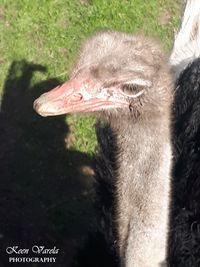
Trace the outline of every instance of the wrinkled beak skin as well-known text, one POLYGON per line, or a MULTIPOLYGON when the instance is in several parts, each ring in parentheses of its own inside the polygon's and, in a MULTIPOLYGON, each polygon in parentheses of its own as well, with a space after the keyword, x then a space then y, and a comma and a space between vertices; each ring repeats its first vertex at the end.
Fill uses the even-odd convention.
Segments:
POLYGON ((42 116, 52 116, 66 114, 68 113, 91 112, 120 107, 127 107, 129 104, 124 97, 124 96, 119 93, 120 91, 113 87, 103 88, 101 84, 89 79, 80 79, 75 78, 75 79, 70 80, 62 85, 55 88, 49 92, 45 93, 35 100, 34 105, 34 110, 42 116))

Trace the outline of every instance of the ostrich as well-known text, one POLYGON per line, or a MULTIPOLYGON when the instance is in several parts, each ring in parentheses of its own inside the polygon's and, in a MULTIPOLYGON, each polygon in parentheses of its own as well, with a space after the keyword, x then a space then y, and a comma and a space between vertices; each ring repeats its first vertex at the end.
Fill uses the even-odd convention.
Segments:
POLYGON ((200 57, 200 0, 187 0, 180 30, 176 36, 173 49, 171 54, 170 61, 176 85, 175 90, 175 95, 173 109, 173 152, 174 156, 173 163, 173 185, 172 196, 173 194, 171 220, 169 246, 169 262, 171 267, 196 267, 200 266, 200 57))
POLYGON ((35 110, 42 116, 49 116, 69 113, 86 112, 95 112, 105 122, 109 125, 107 130, 99 130, 99 137, 103 158, 98 161, 103 165, 98 165, 97 176, 105 181, 107 173, 111 171, 109 179, 113 179, 114 217, 113 224, 121 266, 128 267, 153 267, 160 266, 165 263, 168 226, 168 216, 170 192, 171 148, 170 127, 172 95, 172 86, 171 77, 166 58, 156 41, 139 36, 117 32, 108 31, 98 33, 87 40, 83 45, 78 59, 69 81, 51 91, 40 96, 34 103, 35 110))

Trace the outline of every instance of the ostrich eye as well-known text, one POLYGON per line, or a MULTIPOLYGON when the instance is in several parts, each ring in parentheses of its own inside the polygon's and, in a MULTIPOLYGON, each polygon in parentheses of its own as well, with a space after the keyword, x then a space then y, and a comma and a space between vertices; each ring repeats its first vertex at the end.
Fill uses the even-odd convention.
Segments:
POLYGON ((144 93, 144 86, 136 84, 123 84, 120 89, 122 94, 126 97, 132 98, 136 98, 140 96, 144 93))
POLYGON ((124 83, 120 86, 121 93, 127 97, 136 98, 143 94, 145 89, 148 87, 150 87, 152 85, 151 81, 139 79, 135 79, 135 80, 124 83))
POLYGON ((121 89, 124 93, 128 95, 131 94, 136 94, 138 93, 144 89, 144 86, 136 84, 123 84, 121 87, 121 89))

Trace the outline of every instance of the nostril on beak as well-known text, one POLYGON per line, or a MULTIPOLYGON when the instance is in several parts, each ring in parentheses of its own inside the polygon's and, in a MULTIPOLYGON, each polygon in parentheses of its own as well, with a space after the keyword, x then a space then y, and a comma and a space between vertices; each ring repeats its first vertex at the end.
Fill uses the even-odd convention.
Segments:
POLYGON ((83 98, 83 97, 80 93, 76 93, 78 94, 75 94, 71 97, 70 102, 78 102, 82 100, 83 98))

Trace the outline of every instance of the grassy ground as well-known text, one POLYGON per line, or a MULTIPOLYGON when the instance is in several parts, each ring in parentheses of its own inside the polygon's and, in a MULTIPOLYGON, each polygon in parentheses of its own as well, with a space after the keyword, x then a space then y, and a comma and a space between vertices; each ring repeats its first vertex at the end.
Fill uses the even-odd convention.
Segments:
MULTIPOLYGON (((73 259, 77 259, 76 250, 87 234, 96 224, 93 206, 94 195, 91 165, 93 155, 95 151, 96 141, 93 124, 95 119, 89 116, 83 118, 79 116, 63 116, 47 118, 41 118, 32 110, 32 103, 41 93, 55 86, 68 78, 69 71, 81 40, 99 29, 110 29, 131 32, 141 32, 161 39, 166 50, 170 49, 173 33, 178 23, 180 5, 178 0, 120 0, 93 0, 89 1, 79 0, 19 0, 0 0, 0 87, 1 99, 0 122, 0 260, 0 266, 7 266, 8 258, 6 254, 2 255, 3 250, 8 246, 15 244, 26 248, 35 244, 53 247, 57 246, 60 250, 57 267, 67 267, 71 266, 73 259)), ((24 264, 24 266, 45 266, 41 265, 24 264)))
MULTIPOLYGON (((126 0, 119 1, 97 0, 90 1, 84 0, 78 0, 42 1, 38 0, 32 1, 23 0, 19 1, 7 0, 0 0, 0 30, 1 34, 0 51, 0 64, 1 68, 0 77, 0 85, 2 87, 9 68, 12 61, 25 59, 29 62, 36 63, 46 67, 47 71, 44 73, 39 72, 35 73, 31 83, 57 77, 61 82, 68 77, 69 70, 80 43, 82 39, 99 29, 107 29, 119 30, 129 32, 142 32, 148 35, 155 36, 161 39, 167 50, 171 45, 173 31, 177 24, 177 11, 179 8, 177 1, 169 0, 150 0, 146 1, 134 0, 130 1, 126 0)), ((94 122, 93 118, 80 119, 78 116, 69 118, 68 123, 73 126, 73 138, 70 139, 72 147, 78 150, 92 154, 95 146, 95 137, 93 129, 91 126, 94 122)))

